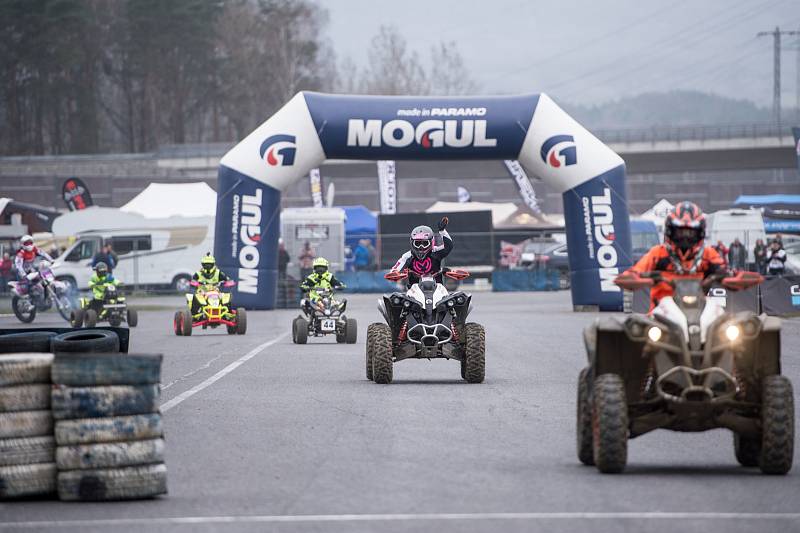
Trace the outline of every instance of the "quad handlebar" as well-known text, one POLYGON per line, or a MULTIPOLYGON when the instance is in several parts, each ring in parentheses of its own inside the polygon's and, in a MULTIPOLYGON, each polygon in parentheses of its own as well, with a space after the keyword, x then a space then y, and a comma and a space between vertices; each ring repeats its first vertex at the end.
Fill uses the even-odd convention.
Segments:
MULTIPOLYGON (((704 289, 709 289, 714 282, 719 281, 726 289, 734 291, 743 290, 761 283, 765 279, 760 274, 753 272, 745 271, 741 271, 731 275, 727 272, 721 272, 705 278, 701 283, 704 289)), ((615 278, 614 283, 624 289, 633 291, 651 287, 659 283, 665 283, 674 287, 674 280, 664 277, 662 272, 657 271, 639 273, 635 272, 626 272, 615 278)))
MULTIPOLYGON (((465 270, 445 268, 435 273, 431 274, 432 278, 442 274, 449 278, 460 281, 470 276, 469 272, 465 270)), ((408 268, 400 271, 393 271, 387 272, 384 276, 386 280, 397 282, 407 278, 409 275, 408 268)))

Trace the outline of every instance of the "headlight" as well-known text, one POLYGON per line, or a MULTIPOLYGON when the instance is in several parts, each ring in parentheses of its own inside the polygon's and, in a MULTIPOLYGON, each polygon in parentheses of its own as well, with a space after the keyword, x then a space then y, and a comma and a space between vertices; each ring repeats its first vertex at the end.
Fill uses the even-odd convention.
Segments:
POLYGON ((409 308, 411 305, 411 303, 407 300, 403 302, 403 306, 406 308, 409 308))
POLYGON ((331 312, 331 311, 326 309, 324 313, 325 313, 326 316, 330 316, 331 312))
POLYGON ((735 341, 740 335, 741 331, 738 325, 728 325, 725 330, 725 335, 729 341, 735 341))
POLYGON ((218 306, 219 302, 219 298, 217 297, 210 297, 208 300, 208 304, 211 306, 218 306))
POLYGON ((653 326, 648 329, 647 334, 649 339, 653 342, 657 342, 661 339, 662 335, 662 331, 660 328, 653 326))
POLYGON ((449 307, 453 307, 454 305, 454 303, 452 299, 447 301, 447 306, 449 307))
POLYGON ((697 296, 693 295, 685 295, 683 296, 682 297, 682 301, 685 305, 690 306, 694 306, 697 302, 697 296))

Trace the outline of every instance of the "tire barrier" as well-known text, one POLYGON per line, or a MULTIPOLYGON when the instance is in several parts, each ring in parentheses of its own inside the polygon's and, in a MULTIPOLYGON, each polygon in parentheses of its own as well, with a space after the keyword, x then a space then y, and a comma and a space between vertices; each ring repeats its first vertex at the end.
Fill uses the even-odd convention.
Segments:
MULTIPOLYGON (((52 354, 36 353, 15 353, 0 355, 0 500, 12 498, 48 495, 56 492, 55 442, 53 436, 53 419, 50 409, 50 374, 53 358, 52 354)), ((28 347, 35 342, 40 342, 43 336, 35 335, 29 341, 22 339, 20 345, 28 347)), ((46 340, 49 346, 49 335, 46 340)))
POLYGON ((557 270, 497 270, 492 273, 492 286, 494 292, 525 291, 548 291, 559 290, 560 286, 560 278, 557 270))
POLYGON ((109 354, 57 353, 52 371, 54 382, 51 401, 55 423, 57 490, 60 499, 70 501, 99 501, 150 498, 167 493, 167 487, 162 420, 159 411, 161 355, 129 355, 122 357, 109 354))
POLYGON ((0 328, 0 353, 20 353, 66 351, 91 352, 92 350, 83 349, 88 345, 93 343, 95 351, 116 351, 127 354, 129 348, 130 332, 128 328, 105 326, 90 329, 85 329, 66 327, 6 328, 0 328), (55 338, 64 334, 69 334, 66 338, 61 337, 54 347, 55 338), (113 343, 114 334, 118 342, 113 343), (90 337, 83 337, 88 333, 90 337))

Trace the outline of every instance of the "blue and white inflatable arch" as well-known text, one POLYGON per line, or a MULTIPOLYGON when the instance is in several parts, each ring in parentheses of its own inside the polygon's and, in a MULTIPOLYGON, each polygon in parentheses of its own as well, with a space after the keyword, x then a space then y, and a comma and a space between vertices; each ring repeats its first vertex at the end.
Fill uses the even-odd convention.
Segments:
POLYGON ((261 310, 275 307, 280 198, 282 190, 328 159, 419 160, 518 159, 527 169, 563 193, 574 305, 597 306, 602 310, 621 310, 622 294, 611 280, 630 264, 630 230, 625 198, 625 166, 621 158, 563 111, 546 94, 496 97, 389 97, 336 95, 302 92, 222 157, 219 170, 215 249, 219 265, 238 281, 235 297, 240 305, 261 310))

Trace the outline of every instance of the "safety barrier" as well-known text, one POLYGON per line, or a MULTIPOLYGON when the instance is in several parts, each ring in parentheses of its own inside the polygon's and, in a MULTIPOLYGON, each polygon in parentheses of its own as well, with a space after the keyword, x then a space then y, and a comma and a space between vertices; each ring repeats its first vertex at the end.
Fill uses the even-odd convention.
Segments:
POLYGON ((492 273, 492 286, 494 292, 529 291, 548 291, 559 290, 559 272, 556 270, 497 270, 492 273))

